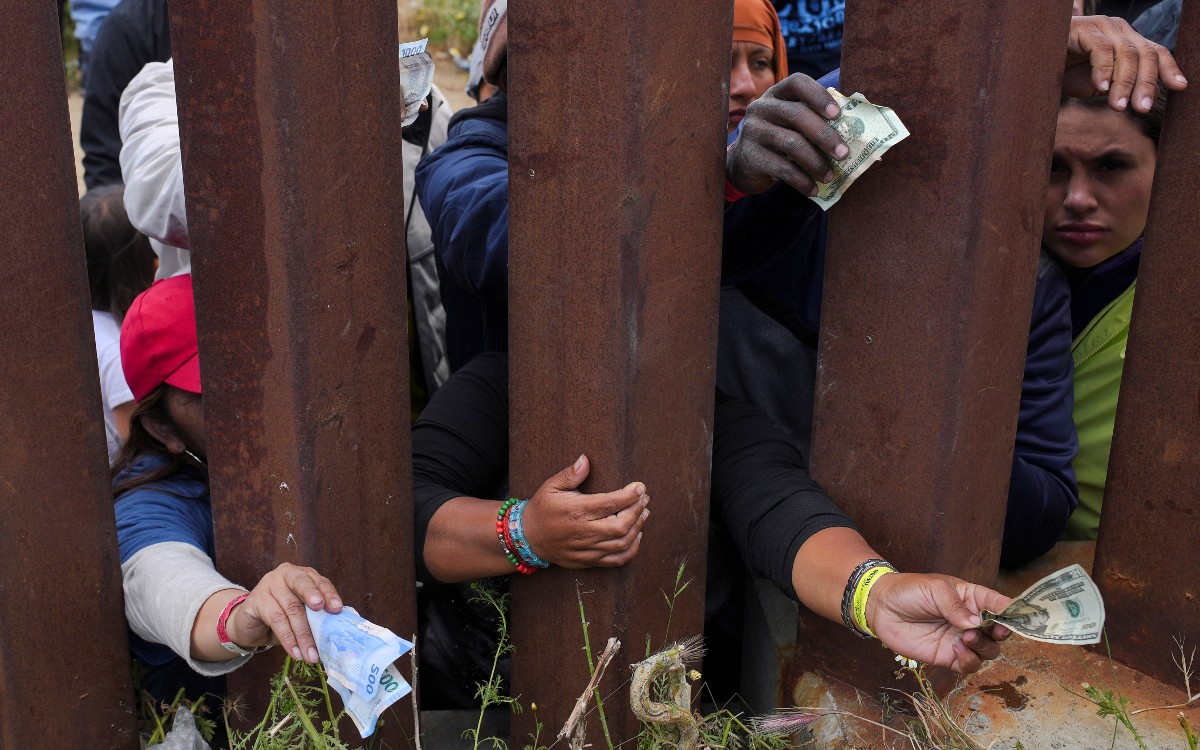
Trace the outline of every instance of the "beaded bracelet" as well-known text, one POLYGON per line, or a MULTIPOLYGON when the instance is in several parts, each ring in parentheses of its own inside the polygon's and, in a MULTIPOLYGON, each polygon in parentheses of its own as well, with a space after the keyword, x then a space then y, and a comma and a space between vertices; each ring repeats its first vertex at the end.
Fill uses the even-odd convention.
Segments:
POLYGON ((896 572, 890 565, 878 565, 867 570, 862 576, 856 586, 853 601, 853 621, 859 631, 872 638, 876 637, 866 620, 866 604, 871 589, 876 582, 886 574, 896 572))
MULTIPOLYGON (((841 611, 843 622, 847 628, 864 639, 874 637, 869 628, 860 629, 856 624, 854 608, 856 596, 859 592, 861 582, 868 572, 877 569, 882 569, 888 572, 896 572, 894 566, 882 559, 875 558, 864 561, 853 570, 846 585, 841 602, 841 611)), ((865 626, 865 611, 866 593, 870 592, 868 586, 862 593, 863 615, 862 620, 865 626)), ((876 580, 880 574, 876 574, 872 579, 871 584, 876 580)))
POLYGON ((509 513, 508 522, 509 537, 514 550, 521 559, 528 564, 537 568, 548 568, 550 564, 539 557, 534 553, 524 533, 523 524, 523 514, 529 500, 523 500, 515 505, 509 513))
POLYGON ((501 505, 497 515, 496 529, 497 535, 507 558, 515 567, 520 574, 531 574, 537 570, 523 561, 518 554, 509 535, 508 526, 508 517, 513 507, 522 502, 516 498, 510 498, 501 505))

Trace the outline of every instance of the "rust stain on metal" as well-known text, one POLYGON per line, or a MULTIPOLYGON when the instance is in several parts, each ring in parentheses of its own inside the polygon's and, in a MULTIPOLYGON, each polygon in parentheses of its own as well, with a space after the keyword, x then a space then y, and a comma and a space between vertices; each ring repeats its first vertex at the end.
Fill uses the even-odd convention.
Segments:
MULTIPOLYGON (((1115 658, 1164 681, 1173 682, 1180 676, 1172 658, 1178 654, 1173 638, 1181 637, 1191 644, 1200 641, 1200 609, 1191 593, 1200 574, 1200 556, 1195 555, 1195 502, 1200 490, 1200 416, 1193 409, 1193 395, 1200 386, 1200 341, 1179 333, 1200 327, 1200 300, 1195 293, 1200 277, 1196 263, 1196 237, 1200 235, 1200 205, 1195 200, 1194 185, 1200 170, 1200 154, 1194 146, 1194 136, 1200 126, 1200 92, 1189 90, 1171 94, 1159 147, 1154 187, 1138 280, 1136 311, 1131 323, 1096 557, 1096 571, 1105 597, 1109 638, 1115 658), (1123 584, 1128 578, 1146 584, 1135 588, 1123 584), (1154 512, 1143 510, 1147 500, 1154 501, 1154 512)), ((1183 15, 1176 48, 1180 64, 1190 69, 1200 65, 1200 13, 1183 15)))
MULTIPOLYGON (((396 4, 381 0, 350 5, 315 1, 254 0, 246 3, 171 5, 183 156, 203 367, 218 564, 232 579, 249 584, 283 560, 311 565, 332 579, 346 600, 371 619, 404 634, 415 631, 415 617, 405 306, 404 248, 399 73, 396 63, 396 4)), ((268 659, 230 677, 231 689, 262 696, 254 689, 277 664, 268 659)), ((389 722, 387 744, 403 744, 397 724, 389 722)))
MULTIPOLYGON (((731 6, 727 3, 575 4, 538 0, 511 7, 509 80, 510 174, 537 178, 514 180, 510 189, 511 485, 515 493, 529 493, 583 451, 595 467, 584 491, 614 488, 636 479, 645 482, 658 510, 647 528, 638 558, 621 570, 549 571, 513 582, 513 691, 539 705, 538 720, 549 726, 561 726, 589 672, 578 648, 581 639, 576 583, 589 594, 584 599, 593 641, 614 636, 640 650, 649 635, 654 646, 701 631, 721 223, 720 195, 725 109, 721 94, 728 71, 731 6), (661 591, 670 591, 682 559, 693 582, 675 606, 670 635, 663 633, 666 613, 661 591), (680 61, 698 58, 703 62, 680 76, 680 61), (621 60, 620 64, 595 68, 598 59, 621 60), (578 96, 584 77, 589 96, 578 96)), ((610 731, 622 739, 635 736, 637 725, 626 705, 606 702, 610 731)), ((533 729, 531 713, 514 716, 512 736, 521 738, 533 729)), ((623 665, 606 679, 616 685, 630 676, 623 665)), ((604 743, 596 722, 589 722, 592 744, 604 743)))
MULTIPOLYGON (((1047 182, 1069 10, 1056 0, 1020 4, 965 4, 951 0, 918 3, 860 0, 846 9, 841 90, 858 91, 895 111, 913 134, 853 186, 830 217, 811 465, 813 477, 826 486, 881 553, 905 569, 943 572, 990 584, 997 571, 1040 240, 1042 203, 1029 188, 1047 182), (954 65, 929 67, 927 60, 953 59, 954 65)), ((863 645, 837 628, 827 628, 796 657, 853 679, 865 691, 890 683, 892 663, 862 655, 863 645)))
POLYGON ((78 747, 101 737, 104 747, 131 750, 138 748, 127 636, 94 338, 89 316, 89 287, 84 255, 57 14, 54 3, 24 2, 6 4, 0 30, 0 71, 6 90, 0 101, 0 160, 5 173, 0 185, 0 376, 0 524, 6 548, 0 558, 0 709, 0 746, 15 748, 78 747))

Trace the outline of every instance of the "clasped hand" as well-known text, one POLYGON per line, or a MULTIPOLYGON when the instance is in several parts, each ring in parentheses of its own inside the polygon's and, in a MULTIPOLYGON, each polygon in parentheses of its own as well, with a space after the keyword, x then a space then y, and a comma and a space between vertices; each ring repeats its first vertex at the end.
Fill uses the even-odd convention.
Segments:
POLYGON ((633 482, 618 490, 605 493, 585 494, 576 490, 590 473, 590 461, 582 454, 577 461, 543 483, 528 503, 523 518, 525 536, 533 550, 542 559, 565 568, 612 567, 621 566, 637 555, 642 535, 642 528, 649 516, 649 499, 644 483, 633 482))

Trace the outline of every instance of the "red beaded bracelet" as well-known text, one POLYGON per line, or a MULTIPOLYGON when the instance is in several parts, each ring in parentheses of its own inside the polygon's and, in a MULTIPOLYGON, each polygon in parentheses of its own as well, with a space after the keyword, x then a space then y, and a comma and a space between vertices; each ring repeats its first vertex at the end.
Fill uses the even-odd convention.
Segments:
POLYGON ((515 567, 517 572, 528 575, 536 572, 537 568, 529 565, 522 559, 514 546, 508 531, 508 516, 514 506, 521 501, 516 498, 510 498, 502 504, 497 516, 496 529, 497 535, 507 558, 515 567))

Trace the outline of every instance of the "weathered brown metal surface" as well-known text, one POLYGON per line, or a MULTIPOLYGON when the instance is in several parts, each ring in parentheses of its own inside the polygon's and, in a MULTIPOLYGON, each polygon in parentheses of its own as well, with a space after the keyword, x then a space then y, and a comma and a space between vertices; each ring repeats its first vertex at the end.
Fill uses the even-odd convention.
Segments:
MULTIPOLYGON (((514 582, 513 623, 515 642, 513 693, 538 704, 537 718, 551 734, 560 728, 589 679, 576 592, 582 590, 596 655, 610 635, 625 644, 603 683, 609 729, 614 743, 633 738, 637 727, 628 708, 628 664, 643 658, 648 639, 655 648, 663 643, 669 612, 663 599, 684 559, 692 584, 674 606, 670 639, 701 632, 713 400, 717 292, 731 4, 723 2, 604 4, 537 0, 510 6, 510 205, 511 491, 527 498, 545 480, 586 451, 594 467, 584 491, 606 491, 639 479, 649 488, 651 512, 639 556, 624 569, 580 571, 553 569, 514 582)), ((513 743, 524 742, 535 718, 529 710, 513 719, 513 743)), ((596 747, 604 744, 595 712, 588 715, 589 736, 596 747)))
POLYGON ((0 514, 0 644, 0 748, 77 747, 137 749, 137 743, 119 565, 94 338, 88 315, 89 297, 57 17, 53 3, 7 3, 0 29, 0 166, 0 321, 0 514))
MULTIPOLYGON (((1069 17, 1067 6, 1057 0, 1022 3, 962 3, 954 0, 896 3, 885 0, 862 0, 847 7, 841 89, 893 108, 912 134, 855 184, 831 212, 813 442, 812 474, 853 518, 876 548, 903 569, 949 573, 988 584, 997 570, 1044 205, 1040 197, 1046 183, 1069 17)), ((869 687, 891 681, 891 655, 809 615, 802 619, 800 671, 820 664, 869 687)))
MULTIPOLYGON (((1172 638, 1186 638, 1188 653, 1200 642, 1200 559, 1196 552, 1196 536, 1200 523, 1200 345, 1193 334, 1200 328, 1200 265, 1200 207, 1196 199, 1196 179, 1200 172, 1200 154, 1194 142, 1200 122, 1200 91, 1172 92, 1159 148, 1153 195, 1139 275, 1107 481, 1094 573, 1106 600, 1108 637, 1115 657, 1170 684, 1179 684, 1182 676, 1172 659, 1180 656, 1172 638)), ((1177 46, 1178 60, 1194 80, 1200 67, 1200 8, 1192 8, 1183 15, 1177 46)))
MULTIPOLYGON (((396 3, 383 0, 346 4, 319 0, 213 1, 172 5, 172 26, 211 466, 218 567, 248 586, 284 560, 311 565, 333 580, 349 605, 406 637, 415 631, 402 179, 396 3)), ((230 689, 264 699, 267 671, 278 666, 279 654, 233 676, 230 689)), ((393 734, 384 738, 394 747, 404 743, 393 734)))

